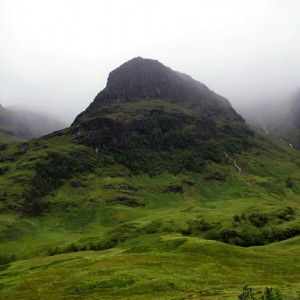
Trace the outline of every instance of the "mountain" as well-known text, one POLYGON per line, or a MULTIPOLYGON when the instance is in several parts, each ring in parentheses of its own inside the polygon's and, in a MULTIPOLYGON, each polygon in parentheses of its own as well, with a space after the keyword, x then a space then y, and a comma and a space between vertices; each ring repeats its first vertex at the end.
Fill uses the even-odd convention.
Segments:
POLYGON ((26 140, 34 137, 38 137, 49 133, 55 130, 65 127, 63 124, 44 115, 36 113, 32 111, 21 109, 16 107, 6 108, 0 105, 0 134, 2 137, 2 142, 19 141, 26 140))
POLYGON ((244 111, 243 114, 250 125, 265 133, 277 138, 288 145, 292 147, 300 148, 300 130, 299 132, 300 124, 300 90, 296 90, 292 95, 285 100, 274 104, 267 110, 263 108, 271 105, 264 104, 251 110, 244 111))
MULTIPOLYGON (((190 156, 194 155, 199 161, 203 158, 217 161, 224 156, 224 150, 233 153, 252 147, 253 141, 253 133, 245 124, 243 120, 233 109, 228 100, 218 95, 199 82, 193 80, 190 76, 174 71, 155 60, 145 59, 138 57, 127 62, 109 74, 106 88, 99 93, 87 109, 77 117, 72 125, 72 132, 75 141, 98 150, 108 149, 113 153, 117 153, 123 161, 130 163, 136 161, 137 156, 150 157, 155 149, 155 164, 161 163, 165 160, 163 151, 169 151, 168 157, 172 155, 176 149, 180 149, 190 156)), ((149 160, 142 163, 145 168, 149 167, 149 160)))
MULTIPOLYGON (((75 124, 85 117, 91 117, 100 113, 107 106, 118 105, 116 104, 142 99, 148 100, 155 99, 168 99, 178 103, 185 103, 186 105, 199 104, 204 111, 217 116, 222 115, 226 112, 229 115, 234 114, 229 102, 224 98, 211 91, 204 85, 194 80, 188 75, 174 71, 157 61, 149 59, 145 59, 138 57, 125 63, 115 70, 110 73, 108 79, 106 88, 101 92, 97 96, 85 112, 79 115, 74 122, 75 124)), ((241 118, 234 116, 240 120, 241 118)))
POLYGON ((298 90, 294 92, 291 98, 293 103, 291 113, 292 117, 291 117, 293 122, 295 125, 295 126, 299 128, 300 124, 300 89, 298 89, 298 90))
POLYGON ((292 96, 290 98, 291 105, 290 106, 290 114, 286 117, 284 129, 284 134, 287 138, 295 147, 300 148, 300 89, 298 89, 298 90, 294 92, 292 96))
POLYGON ((176 72, 154 60, 135 58, 110 73, 106 88, 99 93, 89 107, 77 117, 71 127, 25 142, 0 146, 0 299, 60 299, 64 298, 139 299, 235 299, 246 281, 261 290, 268 286, 278 286, 292 299, 296 299, 300 280, 298 267, 300 254, 300 178, 299 174, 300 156, 299 152, 276 139, 253 132, 232 108, 229 102, 189 76, 176 72))

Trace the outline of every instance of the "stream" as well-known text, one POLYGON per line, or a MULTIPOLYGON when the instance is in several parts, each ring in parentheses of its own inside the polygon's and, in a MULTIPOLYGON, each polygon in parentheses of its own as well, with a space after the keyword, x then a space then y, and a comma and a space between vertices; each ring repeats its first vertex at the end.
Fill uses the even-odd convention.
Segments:
POLYGON ((280 136, 280 139, 283 143, 288 144, 292 149, 293 145, 292 144, 286 141, 282 138, 280 136))
POLYGON ((229 156, 228 155, 225 151, 224 153, 226 157, 227 158, 231 160, 234 165, 237 169, 240 175, 242 173, 242 169, 237 165, 236 161, 229 156))

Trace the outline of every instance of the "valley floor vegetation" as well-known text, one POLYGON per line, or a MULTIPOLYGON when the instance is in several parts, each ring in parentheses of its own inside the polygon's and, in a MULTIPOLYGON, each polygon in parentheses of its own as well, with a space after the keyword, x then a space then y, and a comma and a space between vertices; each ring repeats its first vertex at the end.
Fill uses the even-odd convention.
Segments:
POLYGON ((1 147, 0 160, 0 299, 174 299, 298 299, 300 291, 300 195, 300 153, 275 141, 258 137, 262 146, 258 148, 252 147, 246 152, 242 150, 231 154, 244 171, 240 175, 221 150, 213 153, 208 146, 197 153, 195 149, 155 153, 141 149, 134 154, 92 149, 72 142, 68 134, 63 131, 35 140, 1 147), (259 293, 254 292, 247 286, 240 292, 246 281, 259 293), (170 167, 164 169, 163 162, 170 167))

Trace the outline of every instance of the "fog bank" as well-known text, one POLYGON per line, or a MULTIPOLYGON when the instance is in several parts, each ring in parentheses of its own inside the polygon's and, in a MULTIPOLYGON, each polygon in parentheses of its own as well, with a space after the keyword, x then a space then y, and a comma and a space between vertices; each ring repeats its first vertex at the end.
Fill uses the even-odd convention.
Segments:
POLYGON ((138 56, 156 59, 175 70, 186 73, 228 99, 237 110, 241 111, 260 103, 272 104, 286 98, 300 86, 300 41, 299 37, 300 21, 299 15, 300 2, 296 0, 250 1, 192 0, 184 2, 178 0, 152 1, 131 0, 127 1, 59 0, 44 1, 32 0, 0 0, 0 103, 5 106, 17 105, 49 114, 70 124, 75 116, 87 107, 99 91, 103 89, 109 72, 131 58, 138 56))

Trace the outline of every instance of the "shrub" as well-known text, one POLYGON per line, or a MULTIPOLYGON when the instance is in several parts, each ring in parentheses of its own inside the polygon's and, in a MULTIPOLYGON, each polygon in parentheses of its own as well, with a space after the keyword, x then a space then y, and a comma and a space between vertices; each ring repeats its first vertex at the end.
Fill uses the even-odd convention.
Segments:
POLYGON ((248 285, 250 284, 245 284, 242 289, 242 293, 238 295, 238 299, 241 300, 259 300, 257 299, 266 300, 283 300, 284 298, 282 292, 280 288, 272 288, 266 287, 263 293, 259 298, 255 296, 253 289, 248 285))
POLYGON ((110 238, 110 239, 99 241, 91 242, 87 244, 82 244, 72 243, 63 247, 57 247, 57 246, 52 249, 49 250, 48 253, 51 256, 64 253, 69 253, 83 251, 90 251, 88 250, 97 251, 109 249, 110 249, 116 246, 120 243, 120 240, 114 238, 110 238))
POLYGON ((282 220, 287 221, 292 220, 290 219, 294 219, 294 214, 295 214, 294 210, 290 207, 286 207, 283 211, 277 214, 277 217, 282 220))
POLYGON ((280 300, 284 299, 283 296, 282 291, 278 288, 272 288, 266 287, 264 292, 262 296, 261 297, 262 300, 280 300))
MULTIPOLYGON (((296 227, 292 228, 280 229, 274 227, 267 229, 257 230, 253 230, 246 228, 237 228, 227 228, 219 230, 218 231, 216 227, 204 233, 204 238, 211 239, 238 246, 246 247, 255 246, 259 246, 288 239, 300 235, 300 228, 296 227)), ((194 232, 189 228, 190 232, 194 232)))
POLYGON ((109 233, 109 237, 104 239, 98 240, 93 241, 85 243, 80 242, 78 243, 72 243, 65 246, 58 247, 57 246, 49 250, 48 253, 50 256, 63 253, 67 253, 92 250, 95 251, 110 249, 131 238, 136 236, 139 232, 139 229, 133 224, 125 224, 115 229, 109 233))
POLYGON ((261 227, 268 223, 268 218, 267 214, 263 213, 253 213, 248 216, 248 218, 249 222, 255 226, 260 228, 261 227))
POLYGON ((157 221, 152 221, 152 222, 146 225, 143 229, 146 234, 153 234, 157 233, 161 231, 162 223, 163 222, 157 221))
POLYGON ((285 181, 286 187, 291 188, 293 187, 293 183, 291 177, 287 177, 285 181))
POLYGON ((0 254, 0 271, 4 270, 8 267, 10 263, 16 260, 16 256, 14 255, 4 254, 0 254))
POLYGON ((204 232, 211 231, 219 226, 219 223, 211 222, 209 222, 203 219, 199 220, 190 221, 187 229, 182 230, 181 233, 184 235, 198 235, 202 232, 204 232))
POLYGON ((244 285, 242 289, 242 293, 238 295, 238 299, 241 300, 255 300, 253 292, 253 290, 250 286, 249 288, 249 284, 245 284, 247 285, 244 285))
POLYGON ((236 226, 238 225, 236 224, 241 222, 241 217, 240 216, 236 214, 236 215, 233 216, 233 220, 234 224, 233 222, 234 226, 236 226))

